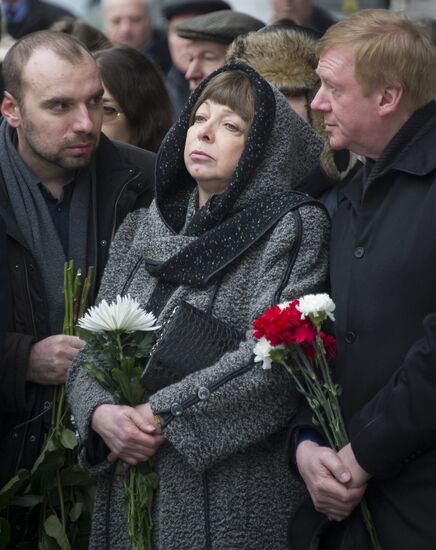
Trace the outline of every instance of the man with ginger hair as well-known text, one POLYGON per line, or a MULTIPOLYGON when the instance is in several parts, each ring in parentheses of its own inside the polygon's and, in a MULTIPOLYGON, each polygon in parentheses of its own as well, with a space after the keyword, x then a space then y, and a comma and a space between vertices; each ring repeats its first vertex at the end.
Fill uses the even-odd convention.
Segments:
MULTIPOLYGON (((336 381, 343 388, 342 407, 351 443, 336 453, 325 445, 303 410, 295 424, 296 460, 322 524, 317 531, 322 549, 352 548, 356 550, 370 548, 359 514, 353 511, 365 493, 382 549, 388 550, 436 548, 436 530, 434 526, 434 503, 436 499, 436 367, 436 234, 432 229, 436 215, 436 157, 434 153, 436 138, 436 53, 425 31, 402 15, 384 10, 363 10, 331 27, 320 41, 318 69, 321 86, 312 103, 312 109, 322 112, 330 144, 335 149, 347 148, 361 157, 364 163, 358 173, 340 189, 337 212, 333 220, 330 266, 332 296, 336 303, 337 358, 335 368, 336 381)), ((309 526, 309 517, 300 512, 290 530, 290 548, 308 548, 310 543, 300 538, 298 544, 292 545, 304 522, 309 526)), ((305 532, 309 540, 315 528, 312 522, 305 532)))

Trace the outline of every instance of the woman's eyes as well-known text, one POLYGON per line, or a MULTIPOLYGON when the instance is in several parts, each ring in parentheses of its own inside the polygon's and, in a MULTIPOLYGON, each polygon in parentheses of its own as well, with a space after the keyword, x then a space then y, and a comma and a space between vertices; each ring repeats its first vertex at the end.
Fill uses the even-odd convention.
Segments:
MULTIPOLYGON (((233 122, 227 121, 226 122, 225 120, 221 122, 222 126, 227 130, 233 133, 237 133, 242 131, 238 124, 233 122)), ((200 124, 206 122, 207 122, 208 118, 206 115, 201 114, 197 114, 194 118, 194 124, 200 124)))
POLYGON ((225 127, 229 130, 233 132, 239 132, 240 130, 240 129, 236 124, 228 122, 226 122, 225 125, 225 127))
POLYGON ((103 108, 103 112, 105 115, 112 116, 116 115, 118 112, 116 108, 106 105, 104 105, 103 108))
POLYGON ((206 120, 206 117, 203 115, 201 115, 197 114, 196 116, 195 114, 194 122, 197 123, 202 122, 206 120))

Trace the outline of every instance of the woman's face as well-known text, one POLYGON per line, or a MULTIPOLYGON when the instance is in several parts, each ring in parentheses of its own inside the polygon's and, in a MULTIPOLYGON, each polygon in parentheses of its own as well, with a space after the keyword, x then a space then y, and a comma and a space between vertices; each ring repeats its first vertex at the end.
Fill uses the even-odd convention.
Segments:
POLYGON ((200 207, 204 204, 211 195, 222 193, 227 188, 245 145, 248 127, 246 122, 235 112, 225 105, 218 104, 210 100, 206 100, 196 111, 193 125, 188 130, 185 143, 184 160, 187 170, 196 181, 199 189, 200 207))
POLYGON ((104 91, 103 100, 103 119, 102 130, 107 137, 113 140, 117 140, 135 145, 134 133, 120 106, 103 84, 104 91))

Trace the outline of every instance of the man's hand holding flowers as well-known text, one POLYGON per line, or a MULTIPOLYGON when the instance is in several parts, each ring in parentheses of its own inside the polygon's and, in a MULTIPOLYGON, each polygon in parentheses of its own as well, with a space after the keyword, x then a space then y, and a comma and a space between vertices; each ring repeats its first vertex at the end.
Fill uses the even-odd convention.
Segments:
POLYGON ((330 520, 341 521, 348 517, 361 500, 365 492, 368 475, 363 482, 363 476, 357 475, 353 479, 353 473, 358 470, 349 466, 347 462, 350 452, 352 453, 350 443, 337 453, 330 448, 321 446, 311 440, 301 441, 297 449, 296 456, 297 466, 309 492, 316 510, 326 515, 330 520))
POLYGON ((356 506, 360 505, 360 509, 373 550, 381 550, 374 524, 364 496, 369 475, 357 463, 349 441, 339 399, 341 388, 334 381, 329 364, 335 354, 335 339, 321 331, 323 322, 328 318, 334 321, 335 304, 327 294, 315 294, 304 296, 287 303, 272 306, 253 322, 254 336, 258 341, 254 348, 255 362, 260 362, 264 369, 271 369, 273 364, 282 365, 290 375, 297 389, 305 398, 313 414, 313 421, 329 446, 321 446, 316 438, 302 430, 296 454, 297 465, 311 496, 315 509, 324 514, 331 520, 341 521, 348 517, 356 506))

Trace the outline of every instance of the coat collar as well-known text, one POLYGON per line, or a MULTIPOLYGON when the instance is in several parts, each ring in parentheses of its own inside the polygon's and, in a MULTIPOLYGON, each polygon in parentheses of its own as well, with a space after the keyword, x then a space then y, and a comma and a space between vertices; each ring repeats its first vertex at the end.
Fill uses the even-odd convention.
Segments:
POLYGON ((370 179, 375 179, 390 170, 397 170, 416 175, 425 175, 436 169, 436 156, 434 153, 434 130, 436 126, 436 102, 433 100, 416 111, 406 122, 388 144, 380 157, 377 161, 374 168, 371 173, 370 179))
POLYGON ((365 171, 366 167, 362 166, 356 175, 347 182, 339 192, 339 201, 345 197, 357 208, 368 188, 376 184, 378 179, 386 177, 387 173, 400 172, 418 177, 427 175, 436 169, 436 156, 434 152, 434 140, 436 124, 436 101, 432 100, 413 114, 400 129, 388 144, 380 157, 375 163, 370 171, 365 171))

